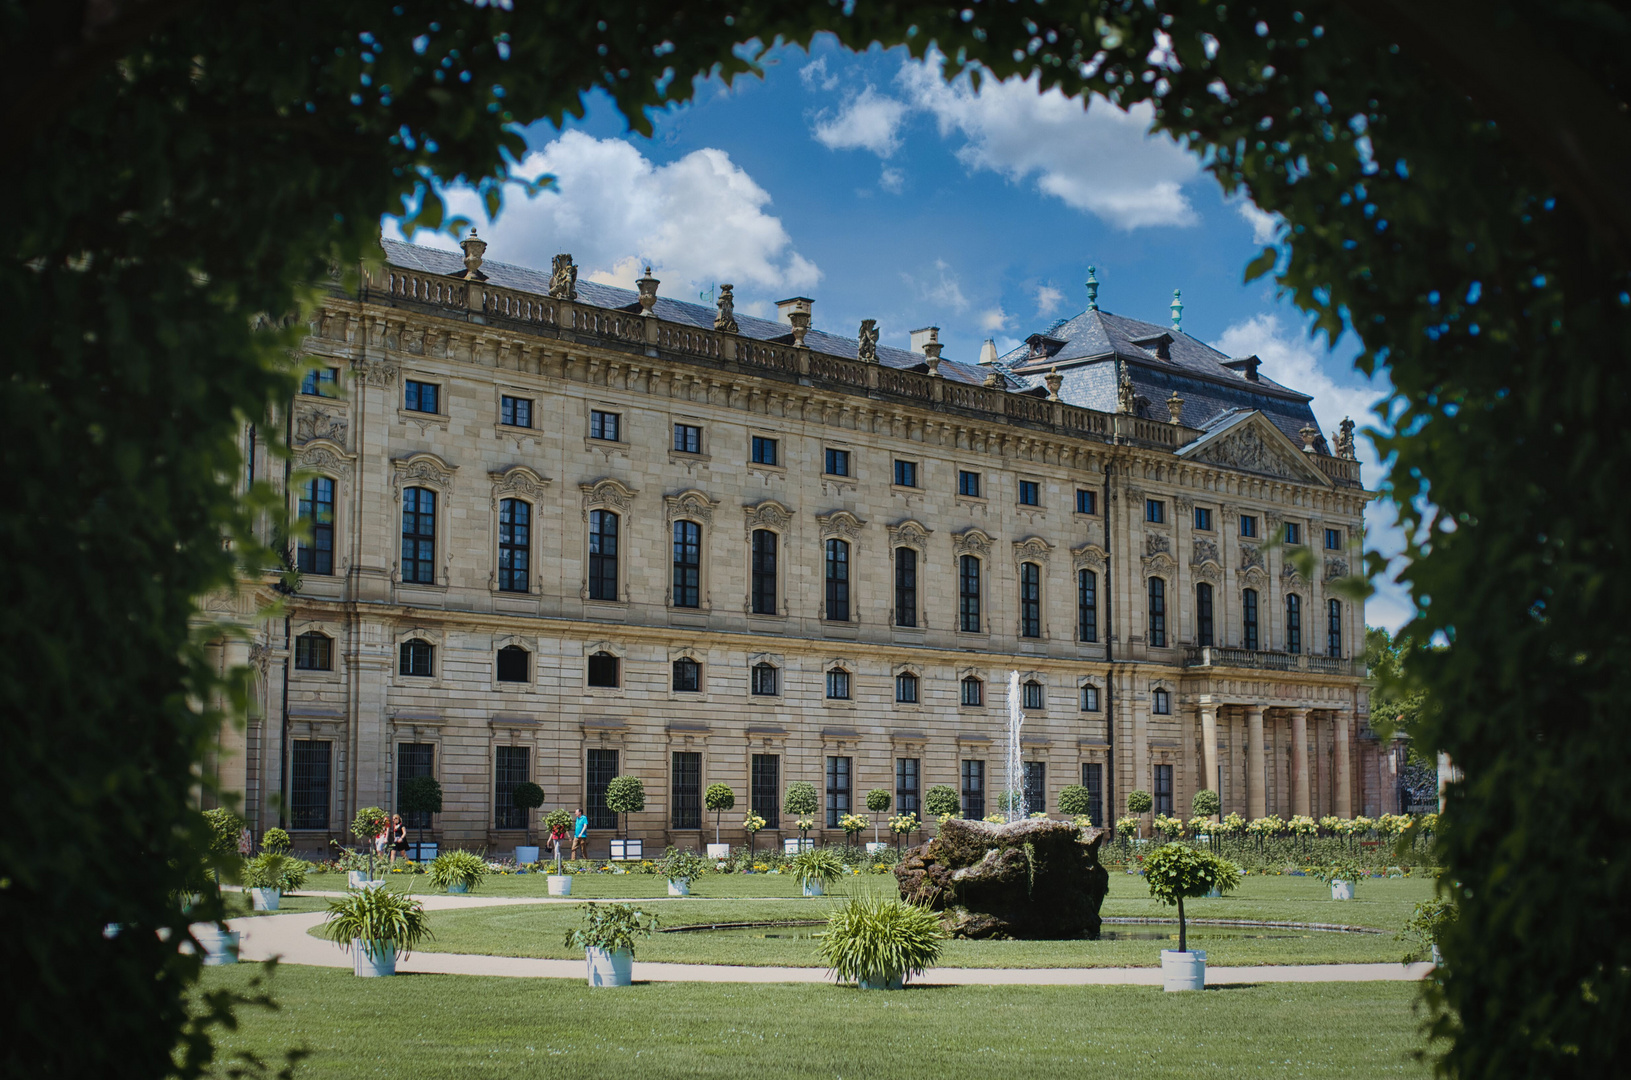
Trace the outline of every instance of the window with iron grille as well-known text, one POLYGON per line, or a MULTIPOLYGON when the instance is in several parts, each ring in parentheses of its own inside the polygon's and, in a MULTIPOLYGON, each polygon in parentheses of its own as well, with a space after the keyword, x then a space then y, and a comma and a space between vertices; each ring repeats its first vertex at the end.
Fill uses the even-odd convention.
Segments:
POLYGON ((588 749, 586 761, 586 789, 585 808, 590 828, 617 828, 616 816, 606 805, 606 790, 611 780, 617 776, 618 764, 618 751, 606 749, 588 749))
POLYGON ((1158 814, 1171 814, 1173 809, 1173 765, 1153 765, 1153 811, 1158 814))
POLYGON ((958 495, 975 498, 981 497, 981 474, 973 471, 959 470, 958 475, 958 495))
POLYGON ((671 827, 677 830, 701 829, 702 808, 701 775, 701 752, 673 752, 672 758, 671 827))
POLYGON ((1078 640, 1084 642, 1097 642, 1096 572, 1084 569, 1078 572, 1078 640))
POLYGON ((1209 583, 1198 583, 1196 589, 1197 611, 1197 645, 1202 646, 1211 646, 1215 644, 1214 626, 1213 589, 1209 583))
POLYGON ((338 396, 337 383, 338 369, 333 367, 321 367, 304 372, 300 394, 333 398, 338 396))
POLYGON ((1040 506, 1040 487, 1038 481, 1022 480, 1019 483, 1019 504, 1029 506, 1040 506))
POLYGON ((775 696, 779 694, 779 671, 774 665, 767 663, 759 663, 752 667, 751 688, 752 694, 760 696, 775 696))
POLYGON ((1288 593, 1286 597, 1287 643, 1287 652, 1298 655, 1302 650, 1301 598, 1298 594, 1288 593))
POLYGON ((589 687, 606 688, 620 688, 620 660, 616 655, 603 651, 597 651, 587 659, 587 682, 589 687))
POLYGON ((829 475, 849 477, 850 473, 850 451, 826 447, 824 454, 825 462, 825 472, 829 475))
POLYGON ((533 400, 506 395, 501 395, 501 425, 528 428, 533 427, 532 420, 533 400))
POLYGON ((752 813, 764 820, 767 828, 774 829, 779 828, 780 799, 779 772, 779 755, 752 755, 750 765, 750 796, 752 813))
POLYGON ((1076 513, 1088 515, 1096 515, 1096 493, 1089 489, 1076 489, 1076 513))
POLYGON ((437 384, 406 379, 404 406, 406 410, 432 414, 438 414, 439 388, 437 384))
POLYGON ((1036 564, 1027 562, 1020 565, 1020 632, 1022 637, 1037 638, 1041 636, 1041 604, 1040 567, 1036 564))
POLYGON ((418 829, 431 827, 433 815, 428 811, 406 812, 401 809, 401 794, 407 781, 420 777, 434 776, 434 744, 416 743, 397 745, 397 811, 402 814, 405 827, 418 829))
POLYGON ((505 499, 500 502, 499 525, 499 546, 498 587, 501 592, 529 592, 530 542, 531 505, 523 500, 505 499))
POLYGON ((618 548, 619 516, 614 512, 603 510, 592 510, 589 516, 589 598, 593 600, 614 601, 618 600, 618 548))
POLYGON ((1086 712, 1096 712, 1100 710, 1099 697, 1099 688, 1092 685, 1085 685, 1080 688, 1080 710, 1086 712))
POLYGON ((428 489, 411 487, 403 491, 403 506, 401 552, 401 579, 406 583, 435 584, 436 510, 436 493, 428 489))
POLYGON ((850 546, 845 540, 829 539, 826 543, 826 593, 825 618, 830 621, 848 622, 850 618, 849 560, 850 546))
POLYGON ((296 650, 295 665, 298 670, 332 671, 332 639, 326 635, 318 632, 306 632, 296 638, 296 650))
POLYGON ((1022 704, 1023 708, 1035 710, 1043 709, 1045 700, 1043 685, 1035 680, 1027 680, 1022 686, 1022 704))
POLYGON ((1258 594, 1256 590, 1246 589, 1243 593, 1243 612, 1244 648, 1248 650, 1257 650, 1260 644, 1258 614, 1258 594))
POLYGON ((777 615, 777 568, 778 534, 769 530, 754 530, 752 538, 752 610, 754 614, 777 615))
POLYGON ((700 608, 700 525, 696 522, 681 520, 673 522, 672 571, 672 603, 674 607, 700 608))
POLYGON ((903 627, 915 627, 917 623, 917 552, 914 548, 902 547, 895 550, 895 625, 903 627))
POLYGON ((1166 647, 1165 581, 1160 578, 1150 578, 1148 582, 1148 644, 1153 647, 1166 647))
POLYGON ((620 429, 620 414, 612 412, 596 410, 591 410, 590 419, 590 438, 600 440, 619 441, 620 429))
POLYGON ((920 759, 903 759, 896 759, 896 788, 895 797, 897 814, 920 813, 920 759))
POLYGON ((838 828, 840 819, 851 811, 851 758, 828 756, 826 760, 826 787, 827 799, 826 822, 828 828, 838 828))
POLYGON ((1329 599, 1328 606, 1327 655, 1331 657, 1342 657, 1342 606, 1339 599, 1329 599))
POLYGON ((325 740, 293 740, 291 749, 290 824, 292 829, 309 829, 324 830, 328 829, 331 785, 331 759, 332 743, 325 740))
POLYGON ((899 674, 896 678, 896 699, 898 703, 917 704, 919 695, 919 680, 918 676, 909 672, 899 674))
POLYGON ((1088 789, 1090 806, 1089 813, 1090 823, 1095 826, 1102 826, 1104 822, 1103 807, 1103 775, 1104 767, 1101 762, 1082 763, 1082 786, 1088 789))
POLYGON ((310 534, 309 539, 300 539, 297 549, 297 565, 300 572, 321 575, 331 575, 333 571, 334 493, 334 481, 327 477, 314 477, 302 486, 298 509, 299 518, 310 534))
POLYGON ((962 815, 965 819, 978 820, 985 816, 985 761, 962 760, 960 764, 961 770, 961 785, 962 815))
POLYGON ((974 707, 983 706, 983 681, 975 676, 967 676, 961 680, 961 705, 974 707))
POLYGON ((676 692, 698 692, 700 688, 700 665, 694 659, 686 658, 675 659, 672 665, 672 690, 676 692))
POLYGON ((495 797, 494 827, 500 829, 523 829, 527 827, 527 809, 516 806, 514 800, 515 787, 530 780, 528 747, 500 746, 496 748, 494 785, 495 797))
POLYGON ((775 466, 779 464, 778 439, 755 436, 752 437, 751 458, 753 463, 775 466))
POLYGON ((700 454, 702 450, 702 430, 700 426, 677 423, 673 425, 673 451, 692 454, 700 454))
POLYGON ((918 462, 897 459, 894 463, 894 482, 895 486, 918 487, 918 462))
POLYGON ((1047 811, 1046 763, 1038 761, 1022 761, 1025 808, 1027 815, 1047 811))
POLYGON ((851 673, 841 668, 834 668, 826 671, 826 698, 836 700, 849 700, 851 696, 851 673))
POLYGON ((399 650, 399 674, 406 676, 433 677, 434 648, 431 643, 420 639, 412 639, 402 643, 399 650))
POLYGON ((498 650, 496 660, 496 680, 500 682, 525 683, 530 681, 529 670, 530 655, 526 649, 520 646, 510 645, 498 650))
POLYGON ((974 555, 962 555, 959 560, 959 627, 962 632, 977 633, 981 631, 980 594, 981 563, 974 555))
POLYGON ((1153 691, 1152 697, 1153 701, 1152 708, 1153 713, 1157 715, 1171 715, 1171 705, 1170 692, 1162 688, 1158 688, 1153 691))

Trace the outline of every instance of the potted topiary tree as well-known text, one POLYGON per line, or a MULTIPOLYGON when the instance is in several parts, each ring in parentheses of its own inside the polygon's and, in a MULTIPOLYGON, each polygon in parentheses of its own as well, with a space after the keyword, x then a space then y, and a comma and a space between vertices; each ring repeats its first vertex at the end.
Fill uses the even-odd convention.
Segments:
POLYGON ((874 826, 874 842, 867 844, 866 848, 869 853, 881 850, 886 846, 881 843, 877 815, 881 813, 887 813, 893 804, 891 793, 884 789, 873 789, 867 792, 865 801, 866 807, 872 816, 872 822, 874 826))
POLYGON ((1142 789, 1134 789, 1127 794, 1126 804, 1129 815, 1139 818, 1139 822, 1136 827, 1138 839, 1142 839, 1142 815, 1150 812, 1153 806, 1153 798, 1149 792, 1142 789))
POLYGON ((766 819, 751 811, 744 818, 743 827, 750 839, 750 857, 754 852, 756 833, 764 828, 767 824, 766 819))
POLYGON ((548 887, 549 895, 561 896, 570 895, 571 889, 571 877, 562 871, 561 843, 569 843, 574 820, 573 815, 565 809, 557 809, 546 815, 543 823, 549 831, 554 848, 555 873, 548 876, 548 887))
POLYGON ((947 785, 934 785, 926 791, 924 803, 926 812, 941 822, 958 817, 960 812, 960 799, 956 789, 947 785))
POLYGON ((657 872, 667 879, 668 895, 675 897, 687 897, 692 882, 704 874, 708 866, 707 861, 693 851, 677 849, 670 845, 656 865, 657 872))
MULTIPOLYGON (((430 776, 417 776, 404 781, 399 798, 399 808, 404 814, 427 815, 440 814, 443 810, 443 791, 439 781, 430 776)), ((418 829, 419 837, 411 856, 416 863, 437 858, 437 845, 434 841, 428 844, 423 840, 424 826, 422 820, 418 829)))
POLYGON ((840 816, 839 825, 844 832, 846 845, 853 845, 857 836, 862 832, 868 823, 868 819, 861 815, 851 813, 840 816))
POLYGON ((261 852, 275 854, 288 854, 293 846, 288 833, 281 828, 274 827, 267 830, 262 836, 261 845, 261 852))
POLYGON ((624 835, 627 820, 622 815, 643 811, 645 804, 645 796, 642 782, 635 776, 625 775, 613 778, 608 784, 605 795, 606 807, 620 817, 620 838, 612 841, 611 859, 620 861, 641 859, 643 855, 643 840, 628 840, 624 835))
POLYGON ((734 792, 726 783, 714 783, 707 788, 704 797, 705 808, 716 815, 716 835, 715 842, 707 847, 708 858, 719 859, 729 858, 730 852, 729 846, 720 842, 720 819, 723 812, 734 808, 735 800, 734 792))
POLYGON ((541 786, 529 781, 523 781, 515 786, 512 797, 514 806, 523 813, 525 821, 526 841, 525 845, 518 845, 515 850, 515 860, 518 867, 536 864, 539 860, 539 847, 533 843, 533 812, 544 804, 545 794, 541 786))
POLYGON ((368 863, 368 873, 365 879, 359 871, 350 871, 348 877, 350 886, 354 888, 373 888, 383 883, 383 879, 375 877, 375 859, 378 838, 385 834, 390 825, 390 815, 380 807, 364 807, 359 809, 350 826, 350 832, 364 844, 368 863))
POLYGON ((398 957, 406 955, 430 935, 427 917, 421 902, 405 894, 381 888, 350 889, 343 898, 329 901, 327 913, 319 934, 339 944, 354 956, 354 974, 360 977, 394 976, 398 957))
POLYGON ((1202 789, 1196 792, 1192 800, 1192 812, 1194 816, 1214 817, 1220 813, 1221 801, 1217 791, 1210 789, 1202 789))
POLYGON ((945 934, 938 914, 926 906, 907 904, 897 899, 855 897, 829 914, 826 932, 820 934, 819 955, 839 981, 854 981, 860 989, 901 989, 906 979, 922 973, 938 959, 945 934))
POLYGON ((1144 859, 1144 871, 1151 895, 1164 905, 1177 905, 1180 928, 1178 950, 1162 950, 1163 989, 1167 991, 1196 990, 1205 989, 1205 952, 1188 949, 1184 904, 1185 898, 1198 898, 1215 891, 1221 893, 1236 888, 1239 883, 1239 870, 1234 864, 1209 851, 1197 849, 1184 844, 1164 844, 1144 859))
POLYGON ((1082 785, 1069 785, 1061 789, 1058 802, 1060 812, 1075 819, 1078 826, 1090 825, 1093 806, 1092 793, 1088 788, 1082 785))
POLYGON ((794 855, 813 846, 807 834, 819 809, 819 804, 815 787, 807 782, 795 782, 788 785, 784 797, 784 813, 797 818, 800 835, 797 840, 789 839, 784 841, 784 852, 794 855))
POLYGON ((618 903, 582 904, 584 926, 566 932, 564 943, 567 948, 581 948, 585 949, 589 987, 628 986, 632 980, 632 965, 635 937, 648 937, 659 925, 656 915, 648 916, 631 905, 618 903))
POLYGON ((840 879, 843 873, 843 864, 838 855, 829 849, 813 847, 796 853, 788 864, 795 876, 805 897, 820 897, 840 879))
POLYGON ((203 812, 209 828, 209 857, 215 877, 219 881, 223 870, 229 880, 236 878, 242 861, 240 842, 246 824, 245 820, 230 810, 219 807, 203 812))

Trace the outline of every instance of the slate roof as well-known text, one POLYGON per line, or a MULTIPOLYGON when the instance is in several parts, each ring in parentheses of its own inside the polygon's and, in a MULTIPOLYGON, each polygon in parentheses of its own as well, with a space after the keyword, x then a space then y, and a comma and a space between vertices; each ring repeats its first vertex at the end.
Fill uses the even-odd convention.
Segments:
MULTIPOLYGON (((462 254, 386 239, 381 240, 387 262, 400 268, 441 275, 463 275, 464 267, 462 254)), ((485 259, 479 268, 491 285, 547 297, 550 274, 545 271, 485 259)), ((638 310, 638 292, 579 279, 576 286, 579 302, 601 308, 638 310)), ((660 319, 710 329, 714 326, 715 307, 675 300, 659 295, 654 310, 660 319)), ((767 342, 783 339, 791 343, 790 327, 777 321, 752 317, 737 311, 736 316, 741 336, 767 342)), ((849 359, 858 359, 858 341, 812 328, 805 337, 805 345, 815 351, 849 359)), ((988 370, 976 364, 943 359, 938 371, 947 379, 975 385, 983 384, 988 370)), ((908 370, 928 371, 923 355, 879 344, 877 351, 880 364, 908 370)))

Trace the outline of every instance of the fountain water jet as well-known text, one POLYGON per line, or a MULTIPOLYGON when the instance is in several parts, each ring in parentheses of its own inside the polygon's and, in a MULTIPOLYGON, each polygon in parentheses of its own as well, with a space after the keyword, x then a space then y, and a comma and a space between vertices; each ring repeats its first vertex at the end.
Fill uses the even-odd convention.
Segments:
POLYGON ((1008 697, 1009 718, 1008 722, 1005 771, 1005 788, 999 798, 1002 802, 1000 808, 1006 822, 1024 820, 1029 816, 1026 803, 1020 737, 1021 728, 1024 721, 1019 671, 1015 670, 1010 673, 1008 697))

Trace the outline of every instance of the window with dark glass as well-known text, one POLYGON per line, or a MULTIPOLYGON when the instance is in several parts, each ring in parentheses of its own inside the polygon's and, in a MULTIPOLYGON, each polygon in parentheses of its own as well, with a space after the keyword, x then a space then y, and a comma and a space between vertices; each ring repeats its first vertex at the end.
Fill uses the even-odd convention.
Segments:
POLYGON ((1337 599, 1329 599, 1328 605, 1327 655, 1331 657, 1342 657, 1342 610, 1341 601, 1337 599))
POLYGON ((779 773, 779 755, 751 755, 750 770, 750 800, 752 813, 765 821, 767 828, 774 829, 779 828, 780 798, 779 773))
POLYGON ((1302 632, 1301 599, 1298 594, 1288 593, 1286 597, 1286 636, 1287 652, 1294 654, 1302 653, 1302 632))
POLYGON ((1020 565, 1020 633, 1022 637, 1031 638, 1041 637, 1041 604, 1040 567, 1036 564, 1027 562, 1020 565))
POLYGON ((964 760, 960 762, 961 780, 962 815, 966 819, 977 820, 985 817, 985 761, 964 760))
POLYGON ((439 388, 437 384, 406 379, 404 407, 408 411, 412 411, 433 414, 438 413, 439 388))
POLYGON ((920 767, 920 759, 896 758, 896 790, 895 794, 896 812, 902 815, 910 813, 915 814, 920 813, 920 794, 921 790, 920 767))
POLYGON ((696 522, 682 520, 673 522, 672 567, 672 602, 674 607, 695 608, 700 607, 700 525, 696 522))
POLYGON ((1165 505, 1162 500, 1154 499, 1146 499, 1146 521, 1151 523, 1160 524, 1165 523, 1165 505))
POLYGON ((332 671, 332 639, 322 633, 308 632, 297 636, 295 641, 296 647, 295 667, 299 670, 332 671))
POLYGON ((914 704, 918 702, 919 690, 919 679, 917 675, 907 672, 896 676, 896 699, 898 703, 905 703, 914 704))
POLYGON ((983 706, 983 681, 975 676, 967 676, 961 680, 961 704, 965 706, 983 706))
POLYGON ((520 499, 501 500, 499 514, 499 544, 498 587, 501 592, 529 592, 530 564, 530 527, 531 505, 520 499))
POLYGON ((895 486, 912 487, 918 487, 918 462, 897 459, 894 463, 894 482, 895 486))
POLYGON ((333 367, 321 367, 306 371, 303 376, 300 393, 304 395, 334 398, 338 395, 337 384, 338 369, 333 367))
POLYGON ((1325 539, 1324 544, 1325 548, 1331 550, 1340 550, 1342 546, 1342 533, 1340 529, 1334 528, 1325 528, 1324 533, 1325 539))
POLYGON ((671 827, 677 830, 701 829, 702 820, 701 752, 672 752, 671 827))
POLYGON ((1301 536, 1301 527, 1299 523, 1286 523, 1284 527, 1285 531, 1284 539, 1287 544, 1294 545, 1299 545, 1302 543, 1301 536))
POLYGON ((1022 761, 1024 798, 1027 815, 1046 811, 1047 803, 1046 766, 1045 762, 1035 761, 1022 761))
POLYGON ((851 673, 844 669, 835 667, 826 671, 826 698, 837 700, 849 700, 851 696, 851 673))
POLYGON ((591 828, 603 829, 617 827, 616 815, 606 806, 606 790, 611 780, 618 776, 618 751, 609 749, 588 749, 586 761, 586 775, 585 810, 591 828))
POLYGON ((607 411, 591 410, 590 419, 590 438, 600 440, 619 441, 620 433, 620 414, 607 411))
POLYGON ((1096 492, 1089 489, 1076 489, 1076 513, 1090 515, 1096 514, 1096 492))
POLYGON ((1040 485, 1037 481, 1021 480, 1019 484, 1019 503, 1023 505, 1034 506, 1040 505, 1040 485))
POLYGON ((845 541, 837 539, 828 539, 825 545, 825 576, 826 592, 825 619, 832 621, 850 621, 849 558, 850 545, 845 541))
POLYGON ((826 760, 826 790, 827 798, 826 823, 828 828, 838 828, 840 819, 851 811, 851 772, 852 758, 829 756, 826 760))
POLYGON ((1088 790, 1089 804, 1088 816, 1092 825, 1102 827, 1104 819, 1103 812, 1103 763, 1091 762, 1082 764, 1082 786, 1088 790))
POLYGON ((680 658, 672 662, 672 690, 676 692, 698 692, 700 688, 700 664, 690 658, 680 658))
POLYGON ((1201 507, 1197 507, 1195 510, 1194 528, 1199 531, 1212 531, 1212 509, 1201 507))
POLYGON ((592 510, 589 516, 589 598, 595 600, 616 601, 618 597, 619 518, 617 514, 606 510, 592 510))
POLYGON ((500 746, 496 749, 494 786, 495 802, 494 828, 515 830, 528 828, 528 809, 515 805, 514 796, 516 787, 530 780, 529 759, 529 748, 522 746, 500 746))
POLYGON ((904 547, 895 549, 895 625, 905 627, 915 627, 917 623, 917 550, 904 547))
POLYGON ((399 674, 405 676, 431 677, 433 673, 433 647, 431 643, 420 639, 412 639, 401 643, 399 650, 399 674))
POLYGON ((1173 809, 1173 766, 1157 764, 1153 766, 1153 811, 1157 814, 1171 814, 1173 809))
POLYGON ((980 580, 981 570, 980 561, 976 556, 964 555, 959 558, 959 627, 962 632, 977 633, 981 631, 980 596, 980 580))
POLYGON ((1255 538, 1258 534, 1258 525, 1257 518, 1252 515, 1240 515, 1240 536, 1247 538, 1255 538))
POLYGON ((756 614, 777 615, 777 562, 778 534, 769 530, 755 530, 752 535, 751 598, 752 612, 756 614))
POLYGON ((1152 695, 1152 712, 1156 715, 1171 715, 1171 703, 1170 692, 1163 688, 1156 688, 1152 695))
POLYGON ((1248 589, 1243 592, 1243 609, 1244 649, 1257 650, 1260 645, 1258 611, 1258 594, 1256 590, 1248 589))
POLYGON ((775 466, 779 464, 778 445, 778 440, 773 438, 752 436, 751 459, 753 463, 775 466))
POLYGON ((329 820, 332 742, 324 740, 297 740, 291 744, 290 828, 299 830, 308 829, 323 830, 328 828, 329 820))
POLYGON ((702 430, 700 426, 678 423, 674 423, 673 428, 673 451, 692 454, 700 454, 702 450, 702 430))
POLYGON ((1090 570, 1078 570, 1078 640, 1084 642, 1097 642, 1097 634, 1096 573, 1090 570))
POLYGON ((1153 577, 1148 580, 1148 644, 1153 647, 1166 647, 1166 638, 1165 585, 1164 579, 1153 577))
POLYGON ((501 425, 531 429, 532 425, 533 400, 507 395, 501 395, 501 425))
POLYGON ((404 825, 409 828, 431 828, 433 815, 427 811, 408 812, 401 809, 401 795, 403 788, 408 781, 416 778, 434 776, 434 745, 425 743, 409 743, 397 745, 397 812, 402 814, 404 825))
POLYGON ((525 648, 511 644, 498 650, 496 658, 496 680, 500 682, 525 683, 530 681, 530 654, 525 648))
POLYGON ((832 448, 825 448, 825 474, 846 477, 850 475, 850 451, 832 448))
POLYGON ((608 688, 618 688, 620 684, 620 659, 616 655, 603 651, 598 651, 589 657, 587 663, 587 682, 589 687, 608 688))
POLYGON ((981 474, 973 471, 959 470, 958 475, 958 495, 975 498, 981 497, 981 474))
POLYGON ((407 583, 433 584, 435 579, 436 511, 436 493, 428 489, 411 487, 403 491, 401 566, 402 580, 407 583))
POLYGON ((1099 689, 1092 685, 1085 685, 1080 688, 1080 710, 1086 712, 1099 712, 1099 689))
POLYGON ((779 694, 779 673, 776 667, 768 663, 760 663, 753 666, 751 674, 751 693, 760 696, 775 696, 779 694))
POLYGON ((1197 645, 1202 646, 1211 646, 1215 645, 1214 620, 1214 604, 1213 589, 1211 585, 1203 582, 1197 584, 1196 590, 1197 612, 1197 645))
POLYGON ((1028 680, 1022 684, 1022 704, 1025 709, 1041 710, 1044 706, 1044 692, 1043 687, 1038 681, 1028 680))

